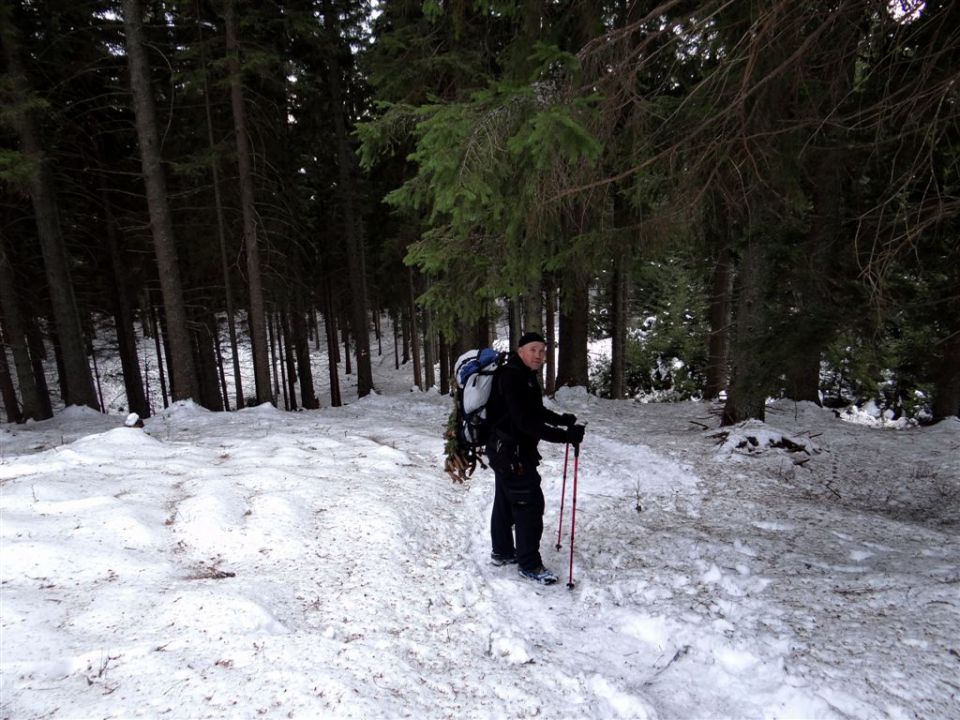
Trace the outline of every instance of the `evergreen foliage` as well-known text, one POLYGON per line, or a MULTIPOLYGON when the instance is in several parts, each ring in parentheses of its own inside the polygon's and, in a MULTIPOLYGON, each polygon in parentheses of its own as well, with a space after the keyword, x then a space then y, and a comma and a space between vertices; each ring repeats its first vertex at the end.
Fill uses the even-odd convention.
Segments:
MULTIPOLYGON (((488 326, 509 302, 516 317, 544 328, 548 313, 559 309, 559 354, 575 382, 586 362, 587 338, 626 337, 616 360, 592 375, 595 392, 678 399, 702 395, 709 366, 721 368, 727 422, 761 416, 768 395, 874 404, 892 413, 934 419, 960 413, 960 171, 958 167, 960 12, 956 3, 932 0, 907 11, 880 0, 648 3, 386 0, 373 7, 362 0, 239 0, 239 75, 229 72, 222 4, 174 0, 145 4, 144 29, 189 333, 202 378, 196 399, 213 408, 226 397, 217 361, 225 313, 240 316, 250 303, 249 274, 242 261, 242 199, 229 82, 240 79, 249 126, 254 206, 267 319, 302 358, 309 318, 322 315, 330 351, 351 347, 348 324, 367 325, 352 309, 364 284, 370 309, 397 317, 410 355, 439 346, 441 367, 458 345, 489 341, 488 326)), ((27 113, 33 120, 51 179, 77 314, 88 337, 105 316, 128 334, 155 326, 162 344, 168 331, 151 239, 128 77, 120 0, 1 0, 0 23, 22 56, 22 78, 6 54, 0 67, 0 230, 13 276, 24 279, 0 315, 17 387, 46 382, 24 376, 57 346, 53 301, 38 226, 29 190, 41 156, 24 151, 16 122, 27 113)), ((130 406, 136 405, 136 344, 117 339, 126 349, 130 406)), ((305 370, 293 368, 284 391, 290 408, 305 370)))

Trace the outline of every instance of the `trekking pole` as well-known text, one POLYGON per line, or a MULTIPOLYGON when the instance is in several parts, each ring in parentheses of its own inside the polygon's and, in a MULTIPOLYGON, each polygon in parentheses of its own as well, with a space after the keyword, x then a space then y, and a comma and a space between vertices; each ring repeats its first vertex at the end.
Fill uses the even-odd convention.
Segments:
POLYGON ((558 551, 562 548, 561 541, 561 535, 563 515, 565 492, 569 451, 570 444, 567 443, 565 451, 565 456, 561 494, 560 517, 559 515, 557 542, 555 547, 558 551))
POLYGON ((580 449, 578 444, 574 444, 574 451, 573 485, 572 496, 571 525, 570 555, 568 588, 572 590, 575 585, 573 581, 573 562, 574 550, 575 526, 578 472, 579 456, 580 449))

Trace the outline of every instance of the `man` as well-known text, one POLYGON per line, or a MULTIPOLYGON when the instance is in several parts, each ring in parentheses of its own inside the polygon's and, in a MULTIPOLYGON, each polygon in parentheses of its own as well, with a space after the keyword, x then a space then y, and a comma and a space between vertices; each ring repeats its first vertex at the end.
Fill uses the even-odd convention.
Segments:
POLYGON ((584 426, 576 424, 576 417, 571 414, 560 415, 544 407, 538 372, 545 362, 546 345, 542 336, 535 332, 527 332, 520 339, 517 350, 495 374, 493 391, 487 405, 487 418, 491 421, 492 433, 485 452, 495 473, 495 496, 491 518, 492 562, 498 565, 518 563, 520 575, 543 584, 551 584, 557 582, 557 575, 544 568, 539 550, 543 527, 544 499, 537 467, 541 458, 537 448, 540 440, 579 445, 583 440, 584 426))

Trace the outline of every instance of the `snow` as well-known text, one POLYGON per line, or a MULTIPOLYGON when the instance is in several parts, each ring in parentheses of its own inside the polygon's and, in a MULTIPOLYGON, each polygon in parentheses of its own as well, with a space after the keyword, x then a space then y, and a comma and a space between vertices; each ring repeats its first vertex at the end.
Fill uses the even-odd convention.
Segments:
POLYGON ((433 392, 411 392, 409 369, 393 370, 392 347, 375 364, 376 394, 343 407, 291 413, 264 406, 213 414, 191 403, 177 403, 136 427, 125 426, 126 413, 106 415, 71 407, 48 421, 0 426, 0 515, 2 614, 2 718, 210 717, 323 718, 960 718, 960 421, 897 429, 849 422, 810 403, 773 402, 766 423, 749 422, 718 437, 719 408, 705 403, 654 404, 601 400, 578 389, 561 389, 552 408, 575 413, 589 428, 579 461, 573 587, 568 589, 573 457, 568 474, 560 551, 556 549, 565 448, 542 444, 546 512, 542 554, 562 582, 544 588, 488 561, 492 474, 480 469, 466 485, 452 485, 442 469, 442 432, 451 400, 433 392), (804 448, 793 453, 781 446, 783 437, 804 448))

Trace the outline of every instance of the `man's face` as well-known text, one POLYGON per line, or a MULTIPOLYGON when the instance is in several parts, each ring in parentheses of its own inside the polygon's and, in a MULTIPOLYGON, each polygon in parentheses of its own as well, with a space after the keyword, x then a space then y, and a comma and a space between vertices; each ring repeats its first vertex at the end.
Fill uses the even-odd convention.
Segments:
POLYGON ((534 341, 526 344, 518 348, 518 354, 524 364, 530 369, 535 372, 539 371, 545 362, 546 356, 546 346, 543 342, 534 341))

